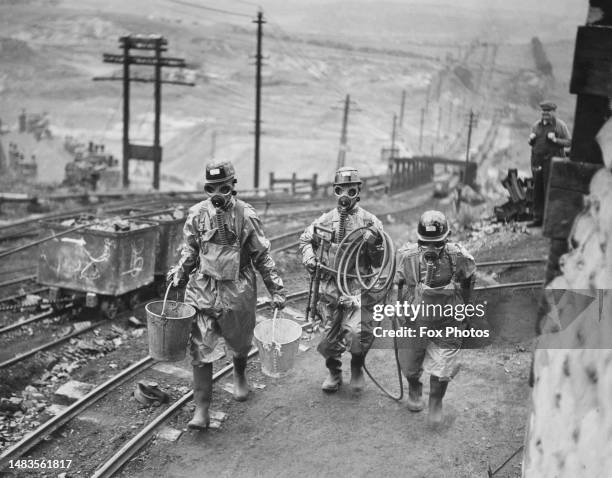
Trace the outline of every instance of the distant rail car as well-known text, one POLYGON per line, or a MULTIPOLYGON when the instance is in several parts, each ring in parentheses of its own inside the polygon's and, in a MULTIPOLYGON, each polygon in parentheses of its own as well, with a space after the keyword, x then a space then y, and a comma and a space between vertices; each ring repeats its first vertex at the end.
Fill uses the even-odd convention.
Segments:
POLYGON ((75 225, 65 222, 47 222, 46 226, 51 234, 64 233, 61 237, 42 243, 39 250, 37 280, 40 284, 50 287, 50 301, 55 304, 61 304, 71 300, 80 306, 99 309, 106 318, 114 318, 124 305, 131 308, 139 302, 139 294, 145 287, 156 286, 158 290, 164 287, 166 271, 178 261, 182 239, 182 229, 187 215, 164 211, 149 211, 139 209, 129 212, 134 217, 115 222, 110 218, 87 225, 80 229, 65 233, 75 225))

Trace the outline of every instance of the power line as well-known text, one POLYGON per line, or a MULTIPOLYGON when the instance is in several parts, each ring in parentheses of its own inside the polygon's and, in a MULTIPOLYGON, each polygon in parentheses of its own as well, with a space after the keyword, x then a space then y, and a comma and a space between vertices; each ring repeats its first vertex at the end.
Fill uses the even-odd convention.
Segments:
POLYGON ((200 9, 236 16, 243 17, 251 19, 253 16, 242 13, 221 9, 193 3, 180 0, 169 0, 175 3, 200 9))
MULTIPOLYGON (((294 49, 296 56, 319 71, 321 75, 325 77, 330 81, 331 85, 339 94, 344 95, 347 93, 340 88, 330 76, 324 70, 319 68, 315 63, 310 60, 302 50, 296 45, 292 44, 291 47, 294 49)), ((284 36, 291 37, 279 24, 271 20, 268 15, 268 20, 270 25, 278 31, 276 32, 283 34, 284 36)), ((305 70, 312 76, 314 76, 306 68, 305 70)), ((279 37, 278 40, 280 42, 284 42, 279 37)))
POLYGON ((244 0, 232 0, 238 3, 239 3, 247 5, 254 6, 263 11, 263 9, 261 5, 256 3, 244 0))

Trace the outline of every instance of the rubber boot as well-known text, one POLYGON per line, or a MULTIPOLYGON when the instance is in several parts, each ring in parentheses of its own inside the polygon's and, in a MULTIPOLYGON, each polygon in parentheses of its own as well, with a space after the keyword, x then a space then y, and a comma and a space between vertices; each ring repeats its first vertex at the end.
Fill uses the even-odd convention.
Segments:
POLYGON ((327 358, 326 361, 326 366, 329 371, 328 375, 322 385, 322 390, 327 393, 334 393, 338 391, 341 384, 342 384, 342 380, 341 361, 337 358, 327 358))
POLYGON ((441 424, 443 416, 442 413, 442 401, 447 389, 448 381, 440 381, 437 376, 431 375, 430 380, 429 410, 428 419, 429 425, 437 425, 441 424))
POLYGON ((408 378, 409 389, 408 391, 407 408, 412 412, 420 412, 425 408, 425 404, 422 398, 422 383, 419 378, 413 377, 415 378, 408 378))
POLYGON ((212 396, 212 372, 213 368, 211 363, 197 367, 193 367, 194 394, 195 411, 192 419, 187 426, 192 429, 204 430, 208 428, 210 423, 209 409, 212 396))
POLYGON ((234 357, 233 360, 234 369, 233 373, 234 395, 234 399, 237 401, 246 401, 248 397, 249 391, 249 387, 246 375, 246 371, 247 357, 234 357))
POLYGON ((365 381, 364 376, 363 367, 365 360, 365 355, 361 354, 352 354, 351 363, 351 374, 350 385, 354 392, 361 392, 365 385, 365 381))

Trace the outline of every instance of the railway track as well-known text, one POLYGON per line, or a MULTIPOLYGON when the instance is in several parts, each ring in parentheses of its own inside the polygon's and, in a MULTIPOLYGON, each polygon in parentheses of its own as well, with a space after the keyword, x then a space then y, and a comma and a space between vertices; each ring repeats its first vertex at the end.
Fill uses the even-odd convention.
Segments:
MULTIPOLYGON (((112 391, 151 367, 157 362, 148 356, 128 367, 92 390, 92 391, 59 414, 48 420, 20 441, 4 451, 0 457, 0 470, 5 469, 9 464, 11 460, 15 460, 24 455, 55 431, 76 417, 112 391)), ((93 476, 111 476, 134 456, 148 441, 153 435, 158 427, 189 402, 194 395, 191 391, 182 396, 143 428, 109 459, 100 465, 93 476)), ((220 369, 214 374, 213 381, 217 382, 234 370, 231 364, 220 369)), ((308 295, 308 291, 301 291, 287 296, 288 303, 304 299, 308 295)), ((262 303, 257 306, 258 311, 268 307, 268 303, 262 303)), ((249 354, 249 360, 259 353, 253 348, 249 354)))
MULTIPOLYGON (((95 388, 85 396, 68 407, 62 412, 48 420, 20 441, 4 451, 0 457, 0 470, 6 468, 11 460, 15 460, 28 453, 42 441, 49 439, 50 435, 87 410, 94 404, 119 387, 126 384, 130 381, 135 381, 137 377, 157 363, 151 358, 147 356, 125 369, 95 388)), ((165 423, 193 399, 193 391, 183 394, 136 433, 105 461, 98 466, 94 473, 90 476, 100 478, 113 476, 141 450, 155 434, 161 425, 165 423)), ((492 261, 480 263, 488 267, 526 265, 541 262, 541 259, 524 259, 515 261, 492 261)), ((492 290, 498 288, 532 287, 540 285, 539 280, 520 283, 503 284, 492 286, 479 287, 475 290, 492 290)), ((234 366, 230 364, 218 370, 214 375, 213 380, 217 382, 232 372, 234 366)), ((308 291, 301 291, 288 296, 288 304, 307 298, 308 291)), ((252 349, 249 355, 249 361, 257 355, 257 350, 252 349)), ((258 311, 265 308, 268 304, 264 303, 257 306, 258 311)), ((101 323, 95 323, 91 328, 97 327, 101 323)), ((308 324, 303 323, 303 328, 308 324)))
MULTIPOLYGON (((71 406, 59 415, 55 416, 21 441, 5 451, 0 457, 0 469, 7 466, 8 462, 22 456, 55 431, 76 417, 85 410, 115 389, 153 366, 154 362, 149 356, 145 358, 124 370, 92 391, 88 395, 71 406)), ((146 445, 158 428, 183 407, 192 400, 192 391, 183 395, 129 440, 107 461, 100 466, 92 476, 101 477, 112 476, 146 445)), ((292 247, 296 245, 295 239, 304 228, 301 228, 270 238, 273 250, 278 251, 292 247)), ((521 260, 491 261, 478 263, 479 267, 520 267, 540 263, 544 259, 519 259, 521 260)), ((536 287, 540 285, 539 281, 526 282, 477 287, 476 290, 491 290, 507 288, 530 287, 536 287)), ((36 349, 0 364, 0 369, 11 365, 35 354, 42 349, 36 349)), ((218 381, 231 372, 233 366, 229 365, 216 372, 213 380, 218 381)), ((290 296, 291 300, 303 299, 306 295, 306 290, 290 296)), ((47 345, 52 347, 73 337, 71 334, 47 345)), ((38 318, 32 317, 32 322, 43 319, 48 312, 39 314, 38 318)), ((86 330, 77 331, 81 334, 102 324, 96 323, 86 330)), ((401 210, 389 212, 395 214, 415 209, 406 208, 401 210)), ((250 357, 256 356, 256 351, 252 351, 250 357)), ((24 324, 16 324, 14 328, 24 324)))
MULTIPOLYGON (((59 428, 112 390, 131 378, 152 366, 151 360, 146 358, 119 374, 118 382, 109 381, 84 402, 68 409, 65 415, 56 416, 36 430, 33 438, 27 437, 22 441, 23 449, 18 449, 19 443, 7 450, 0 458, 0 468, 6 465, 8 458, 21 456, 55 430, 59 428), (38 432, 43 438, 38 439, 34 438, 38 432)), ((192 399, 190 391, 167 409, 167 415, 161 415, 128 442, 113 456, 111 460, 100 467, 94 476, 110 476, 123 465, 146 444, 159 425, 165 421, 192 399)), ((74 333, 43 345, 0 363, 0 369, 9 367, 36 354, 42 350, 57 346, 79 334, 87 332, 103 323, 94 323, 88 329, 76 331, 74 333)), ((274 252, 295 248, 298 244, 297 239, 304 229, 305 225, 269 238, 274 252)), ((493 268, 502 267, 509 268, 526 266, 542 262, 544 259, 524 259, 520 260, 479 262, 478 266, 482 268, 493 268)), ((0 335, 9 332, 52 316, 51 311, 44 311, 15 323, 7 325, 0 329, 0 335)), ((542 284, 539 280, 528 282, 515 282, 507 284, 496 284, 477 287, 476 290, 490 290, 526 287, 537 287, 542 284)), ((390 215, 406 214, 420 210, 424 206, 417 204, 389 211, 375 213, 384 220, 390 215)), ((270 220, 282 222, 284 218, 296 219, 295 211, 283 212, 268 215, 270 220)), ((0 299, 1 303, 16 302, 25 295, 21 293, 0 299)), ((232 367, 230 366, 218 371, 215 377, 216 382, 231 371, 232 367)), ((301 215, 320 214, 321 208, 303 211, 301 215)), ((45 288, 30 290, 30 293, 40 293, 46 289, 45 288)), ((294 295, 294 299, 305 296, 305 292, 294 295)))
MULTIPOLYGON (((100 321, 86 329, 76 331, 69 335, 57 339, 22 353, 10 359, 0 363, 0 369, 11 366, 32 356, 41 351, 49 349, 105 323, 105 321, 100 321)), ((10 332, 52 316, 58 314, 70 309, 66 308, 59 311, 50 310, 38 313, 9 325, 0 328, 0 336, 8 332, 10 332)), ((301 233, 302 229, 297 229, 281 235, 271 238, 272 250, 277 252, 295 247, 298 244, 294 240, 297 235, 301 233)), ((474 291, 488 291, 497 290, 539 287, 543 285, 543 281, 525 281, 523 282, 515 282, 503 284, 496 284, 476 287, 474 291)), ((518 260, 513 260, 493 261, 477 263, 477 267, 521 267, 527 265, 537 264, 546 261, 543 259, 522 259, 518 260)))

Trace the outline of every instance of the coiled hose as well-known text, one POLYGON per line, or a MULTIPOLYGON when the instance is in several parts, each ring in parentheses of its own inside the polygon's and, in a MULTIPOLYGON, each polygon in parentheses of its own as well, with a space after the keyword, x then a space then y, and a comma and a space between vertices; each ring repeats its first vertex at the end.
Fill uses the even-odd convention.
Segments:
MULTIPOLYGON (((349 279, 356 279, 360 287, 361 293, 368 293, 377 294, 385 292, 385 297, 392 286, 396 268, 396 258, 395 247, 390 237, 386 232, 379 230, 372 226, 366 226, 357 228, 341 239, 333 264, 333 268, 323 267, 330 272, 335 273, 337 286, 340 294, 348 296, 355 295, 349 286, 349 279), (367 233, 379 236, 382 244, 383 256, 379 270, 368 274, 362 274, 359 265, 362 250, 367 244, 365 238, 367 233), (352 268, 356 274, 349 273, 352 268)), ((398 396, 394 396, 381 385, 372 375, 364 363, 363 367, 365 372, 378 388, 390 398, 397 401, 401 400, 404 394, 402 373, 398 355, 397 337, 393 337, 393 343, 400 391, 398 396)), ((393 316, 393 326, 397 329, 397 318, 393 316)))

